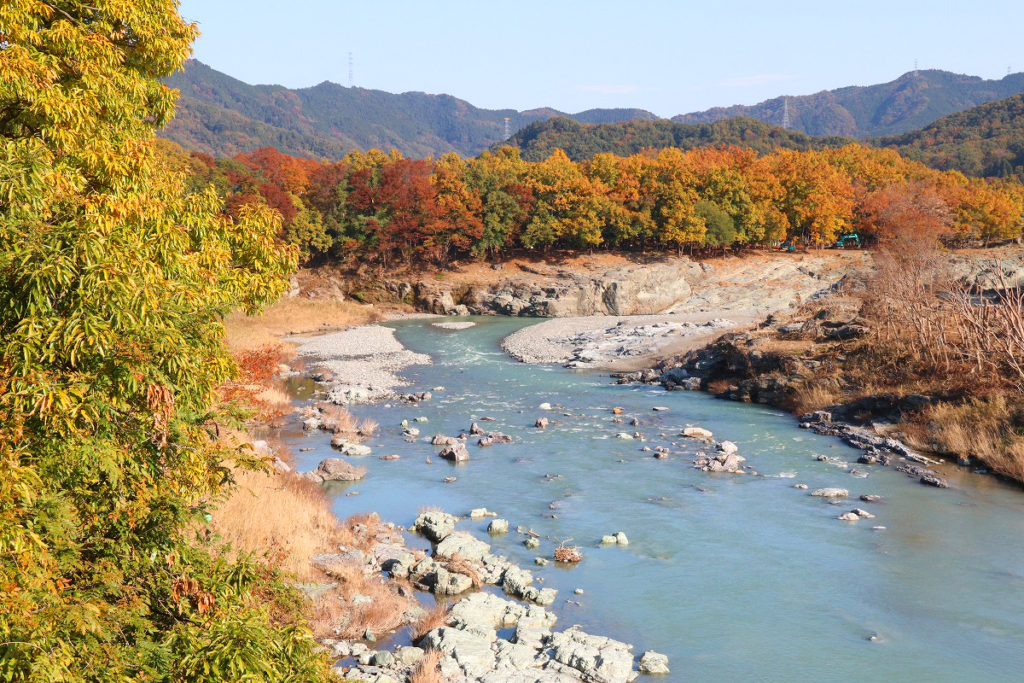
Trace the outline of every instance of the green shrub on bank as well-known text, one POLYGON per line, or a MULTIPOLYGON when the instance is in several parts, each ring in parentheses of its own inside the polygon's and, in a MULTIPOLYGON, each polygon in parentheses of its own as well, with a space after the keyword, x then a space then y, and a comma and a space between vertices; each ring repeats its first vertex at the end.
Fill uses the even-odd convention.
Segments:
POLYGON ((157 80, 182 66, 197 30, 180 19, 174 0, 102 3, 9 0, 0 7, 0 265, 0 681, 312 681, 329 677, 306 628, 295 622, 298 599, 276 574, 246 558, 229 561, 196 529, 230 478, 225 462, 253 468, 263 465, 245 452, 230 451, 219 443, 218 389, 236 370, 223 345, 223 315, 237 307, 253 312, 282 293, 297 256, 275 242, 280 220, 263 206, 246 207, 234 221, 223 219, 221 203, 211 190, 185 195, 183 179, 159 164, 153 150, 153 132, 173 114, 173 94, 157 80))

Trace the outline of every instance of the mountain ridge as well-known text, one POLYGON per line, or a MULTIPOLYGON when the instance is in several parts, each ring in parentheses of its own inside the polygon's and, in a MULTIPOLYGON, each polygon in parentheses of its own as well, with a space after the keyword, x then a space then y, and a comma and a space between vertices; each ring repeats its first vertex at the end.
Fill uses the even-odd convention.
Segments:
POLYGON ((757 119, 778 125, 782 124, 787 100, 791 129, 813 135, 839 135, 858 138, 880 137, 905 133, 924 127, 944 116, 1024 92, 1024 73, 1014 73, 996 81, 939 70, 920 70, 906 73, 890 82, 866 86, 848 86, 807 95, 774 97, 754 105, 733 105, 673 116, 671 120, 680 123, 708 123, 741 116, 757 119))
MULTIPOLYGON (((351 150, 394 149, 409 157, 439 156, 450 152, 470 157, 504 141, 505 117, 516 134, 531 124, 562 117, 584 124, 617 124, 627 122, 709 124, 742 117, 777 125, 782 122, 783 103, 788 100, 792 132, 817 136, 868 139, 911 132, 948 115, 1001 97, 1024 93, 1024 73, 1013 74, 996 81, 935 70, 910 72, 888 83, 868 86, 850 86, 802 96, 772 98, 758 104, 720 107, 665 119, 640 108, 589 109, 572 115, 546 106, 526 110, 481 108, 452 95, 411 91, 395 94, 379 90, 343 86, 326 80, 308 88, 291 89, 278 85, 251 85, 192 59, 183 70, 164 81, 181 92, 177 116, 160 135, 189 149, 217 156, 231 156, 269 145, 290 155, 337 160, 351 150)), ((810 143, 789 141, 798 146, 810 143)))

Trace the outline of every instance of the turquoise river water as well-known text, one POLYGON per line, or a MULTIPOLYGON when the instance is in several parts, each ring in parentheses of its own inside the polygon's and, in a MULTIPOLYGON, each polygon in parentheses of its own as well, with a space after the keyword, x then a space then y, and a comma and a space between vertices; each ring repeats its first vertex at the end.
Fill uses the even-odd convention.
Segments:
MULTIPOLYGON (((369 470, 365 481, 331 487, 338 516, 375 511, 384 519, 409 526, 422 506, 435 505, 457 515, 485 506, 509 520, 514 532, 488 538, 485 520, 459 523, 560 591, 554 607, 561 628, 580 623, 586 630, 668 654, 673 673, 662 680, 700 682, 902 681, 907 682, 1024 681, 1024 492, 988 477, 943 468, 953 488, 934 490, 885 467, 859 466, 866 479, 814 457, 823 454, 855 462, 858 452, 833 439, 800 430, 791 416, 770 408, 718 400, 697 392, 664 392, 660 387, 612 385, 607 375, 520 364, 500 351, 500 339, 530 322, 519 319, 473 318, 478 326, 462 331, 441 330, 425 319, 391 324, 406 347, 431 355, 434 364, 407 369, 412 391, 446 387, 423 405, 357 406, 352 412, 380 422, 379 436, 368 441, 375 455, 359 459, 369 470), (735 443, 762 477, 708 474, 693 469, 674 435, 687 425, 702 426, 735 443), (456 435, 484 416, 496 419, 481 426, 514 435, 516 444, 479 448, 470 442, 471 461, 459 467, 440 460, 426 438, 438 433, 456 435), (585 557, 580 565, 533 567, 533 558, 553 552, 550 540, 535 552, 522 547, 517 525, 581 546, 585 557), (850 489, 851 499, 838 507, 792 487, 797 482, 850 489), (674 455, 656 460, 635 441, 614 439, 616 432, 643 432, 648 446, 670 445, 674 455), (417 443, 402 440, 400 421, 425 416, 417 443), (859 505, 878 517, 854 523, 836 521, 837 515, 859 505), (598 547, 602 534, 626 532, 629 546, 598 547), (612 422, 615 406, 643 421, 638 428, 612 422), (883 496, 880 503, 860 503, 855 497, 866 492, 883 496), (542 414, 554 422, 545 431, 532 428, 542 414), (382 461, 376 455, 401 454, 401 460, 382 461), (549 412, 537 408, 544 401, 557 407, 549 412)), ((326 433, 303 435, 295 423, 285 430, 301 470, 334 455, 326 433)))

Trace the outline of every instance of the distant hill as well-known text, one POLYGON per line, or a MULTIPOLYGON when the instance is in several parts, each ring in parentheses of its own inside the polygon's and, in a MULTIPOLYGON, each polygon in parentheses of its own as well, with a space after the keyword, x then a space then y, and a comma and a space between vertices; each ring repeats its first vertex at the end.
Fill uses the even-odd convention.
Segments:
POLYGON ((573 116, 548 108, 528 111, 481 109, 455 97, 412 92, 397 94, 361 88, 348 88, 327 81, 311 88, 293 89, 272 85, 248 85, 195 60, 189 62, 185 70, 166 79, 167 84, 182 91, 176 118, 160 135, 191 149, 217 156, 230 156, 268 145, 292 155, 336 159, 353 149, 397 149, 408 157, 421 157, 452 152, 473 156, 504 138, 504 118, 509 117, 512 132, 532 122, 556 116, 572 116, 588 122, 612 122, 636 118, 656 119, 655 114, 637 109, 592 109, 573 116))
POLYGON ((842 146, 855 140, 836 136, 826 137, 813 137, 799 132, 787 130, 753 118, 736 118, 705 124, 687 124, 665 120, 588 124, 567 118, 555 118, 531 123, 513 136, 506 144, 519 148, 524 159, 531 161, 545 160, 555 149, 562 149, 573 161, 581 161, 599 153, 612 153, 625 156, 637 153, 646 148, 678 147, 684 149, 713 145, 734 144, 764 152, 780 148, 803 150, 842 146))
POLYGON ((847 87, 803 96, 779 97, 750 106, 732 106, 676 116, 671 120, 683 123, 708 123, 736 117, 750 117, 778 125, 782 125, 784 113, 784 99, 788 100, 790 129, 818 136, 836 135, 862 138, 895 135, 921 128, 944 116, 994 100, 1024 93, 1024 73, 1011 74, 1000 80, 989 80, 937 70, 924 70, 908 73, 889 83, 867 86, 847 87))
MULTIPOLYGON (((669 121, 641 109, 593 109, 571 115, 548 107, 523 111, 482 109, 456 97, 412 92, 397 94, 324 82, 311 88, 291 89, 274 85, 248 85, 195 60, 165 82, 182 92, 176 119, 160 134, 186 148, 226 157, 267 145, 292 155, 336 159, 353 149, 394 148, 411 157, 437 156, 451 151, 471 157, 503 140, 506 116, 515 135, 511 142, 535 157, 559 145, 575 159, 601 151, 628 153, 644 147, 689 146, 732 142, 764 150, 782 146, 798 149, 834 144, 837 138, 870 138, 899 135, 926 126, 947 115, 1024 92, 1024 73, 1012 74, 998 81, 934 70, 911 72, 887 84, 846 88, 787 98, 791 125, 787 132, 754 123, 779 125, 783 117, 783 97, 753 105, 719 108, 678 116, 669 121), (737 118, 735 125, 688 129, 678 124, 714 124, 737 118), (548 121, 556 119, 607 127, 593 129, 548 121), (800 134, 831 138, 822 142, 801 138, 800 134)), ((980 159, 966 158, 950 167, 986 171, 993 162, 1005 173, 1005 163, 988 154, 998 154, 994 147, 980 159)), ((923 150, 924 143, 906 143, 908 149, 923 150)), ((886 146, 900 146, 903 142, 887 141, 886 146)))
POLYGON ((955 169, 969 175, 1004 177, 1016 175, 1024 179, 1024 94, 986 103, 974 108, 942 118, 919 131, 873 140, 874 144, 895 149, 905 156, 939 169, 955 169))

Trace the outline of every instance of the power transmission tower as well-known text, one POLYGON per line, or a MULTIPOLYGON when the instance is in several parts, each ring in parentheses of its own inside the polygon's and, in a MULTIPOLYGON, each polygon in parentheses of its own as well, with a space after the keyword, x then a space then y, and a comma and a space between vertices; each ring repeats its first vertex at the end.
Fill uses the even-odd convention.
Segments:
POLYGON ((354 87, 354 56, 352 52, 348 52, 348 76, 349 88, 354 87))
POLYGON ((510 117, 504 117, 504 140, 507 141, 511 137, 510 124, 510 117))
POLYGON ((918 75, 918 60, 919 59, 915 58, 914 63, 914 75, 918 75))
POLYGON ((790 120, 788 106, 788 97, 783 97, 784 102, 784 106, 782 126, 783 128, 788 130, 790 126, 790 120))

